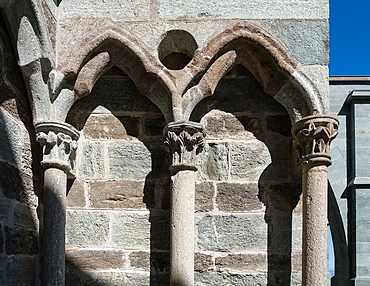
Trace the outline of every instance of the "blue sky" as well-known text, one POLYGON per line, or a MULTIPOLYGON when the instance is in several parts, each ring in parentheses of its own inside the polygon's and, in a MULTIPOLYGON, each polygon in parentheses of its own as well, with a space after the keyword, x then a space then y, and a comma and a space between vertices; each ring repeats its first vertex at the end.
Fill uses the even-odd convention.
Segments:
POLYGON ((330 66, 330 75, 365 75, 370 76, 370 0, 355 0, 351 1, 337 0, 330 0, 330 66))

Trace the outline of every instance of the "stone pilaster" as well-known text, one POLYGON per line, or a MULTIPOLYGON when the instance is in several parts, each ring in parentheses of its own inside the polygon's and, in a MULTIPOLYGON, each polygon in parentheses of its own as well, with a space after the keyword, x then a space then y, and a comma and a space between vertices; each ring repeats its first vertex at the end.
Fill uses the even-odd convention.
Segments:
POLYGON ((200 153, 204 146, 204 139, 205 133, 201 124, 192 122, 174 122, 167 125, 164 131, 166 149, 171 153, 171 165, 170 169, 172 174, 171 179, 171 239, 170 243, 171 253, 170 266, 171 268, 170 281, 171 286, 194 286, 194 232, 195 184, 197 176, 195 164, 196 162, 196 155, 200 153))
POLYGON ((309 286, 326 285, 327 281, 327 250, 328 246, 327 239, 327 190, 328 186, 327 169, 331 163, 330 150, 330 143, 336 136, 338 132, 338 120, 334 117, 321 115, 306 117, 299 121, 292 127, 292 131, 294 138, 294 144, 298 154, 298 162, 302 164, 303 213, 302 266, 302 285, 309 286))
POLYGON ((43 159, 41 163, 45 169, 44 176, 44 216, 43 239, 43 278, 42 285, 65 285, 65 233, 67 176, 74 178, 75 170, 75 161, 77 145, 77 141, 79 137, 78 131, 68 124, 56 122, 45 122, 36 124, 35 128, 37 133, 36 141, 40 143, 43 150, 43 159))

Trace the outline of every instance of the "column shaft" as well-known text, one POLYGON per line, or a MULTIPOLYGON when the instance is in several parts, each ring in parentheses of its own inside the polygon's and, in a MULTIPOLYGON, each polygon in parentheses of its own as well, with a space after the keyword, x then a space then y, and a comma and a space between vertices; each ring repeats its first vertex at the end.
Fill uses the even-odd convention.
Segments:
POLYGON ((302 286, 317 286, 326 285, 327 281, 327 252, 328 246, 327 223, 327 190, 328 186, 327 179, 327 166, 319 166, 310 168, 308 165, 303 165, 303 178, 302 176, 303 188, 303 261, 302 286))
POLYGON ((172 190, 171 199, 171 258, 170 262, 171 270, 171 277, 170 275, 171 286, 186 286, 194 285, 194 219, 195 197, 195 184, 197 173, 192 170, 182 170, 171 176, 171 186, 172 190))
POLYGON ((62 170, 55 168, 49 168, 45 170, 44 181, 44 230, 44 242, 43 277, 43 285, 65 285, 65 232, 66 210, 66 198, 67 174, 62 170))

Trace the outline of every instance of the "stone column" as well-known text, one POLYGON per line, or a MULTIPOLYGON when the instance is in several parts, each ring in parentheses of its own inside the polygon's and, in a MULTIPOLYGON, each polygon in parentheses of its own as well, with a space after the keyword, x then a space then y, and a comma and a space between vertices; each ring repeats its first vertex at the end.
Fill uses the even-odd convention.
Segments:
POLYGON ((327 192, 328 186, 327 167, 331 165, 330 148, 330 143, 336 136, 338 132, 338 121, 335 117, 323 115, 307 116, 292 126, 292 131, 294 138, 294 145, 299 154, 299 162, 302 166, 303 212, 302 267, 302 286, 322 286, 327 284, 327 252, 328 246, 327 221, 327 192))
POLYGON ((37 134, 36 139, 42 147, 43 153, 43 159, 41 163, 45 170, 44 177, 44 208, 43 231, 43 285, 65 285, 65 233, 67 176, 73 178, 75 170, 75 158, 79 133, 75 128, 65 123, 45 122, 35 125, 37 134))
POLYGON ((204 146, 204 130, 201 124, 193 122, 178 121, 169 124, 164 128, 165 143, 166 149, 171 153, 171 164, 170 168, 171 174, 171 238, 170 245, 171 251, 170 268, 171 266, 170 283, 171 286, 194 286, 194 220, 195 198, 195 184, 197 176, 195 164, 196 162, 196 155, 200 153, 204 146))

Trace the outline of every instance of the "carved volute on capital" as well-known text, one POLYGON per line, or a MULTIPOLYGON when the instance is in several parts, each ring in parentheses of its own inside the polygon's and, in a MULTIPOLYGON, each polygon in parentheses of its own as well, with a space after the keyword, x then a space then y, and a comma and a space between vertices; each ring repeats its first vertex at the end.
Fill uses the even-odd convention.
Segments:
POLYGON ((165 139, 164 143, 167 151, 171 153, 171 163, 170 170, 174 173, 180 170, 192 170, 196 171, 198 169, 195 167, 196 161, 196 155, 200 153, 203 149, 205 144, 204 136, 205 138, 205 132, 202 125, 199 123, 187 121, 178 121, 169 123, 165 128, 163 132, 165 139))
POLYGON ((330 146, 331 141, 334 140, 338 133, 338 128, 339 122, 335 117, 327 115, 312 115, 304 118, 293 125, 292 132, 294 139, 294 146, 298 153, 298 163, 316 165, 325 165, 327 166, 331 165, 330 146))
POLYGON ((75 178, 75 161, 76 157, 77 141, 79 138, 79 133, 74 127, 66 123, 54 122, 45 122, 34 125, 37 133, 36 140, 41 145, 43 152, 43 158, 41 165, 45 168, 59 168, 66 172, 69 178, 75 178))

